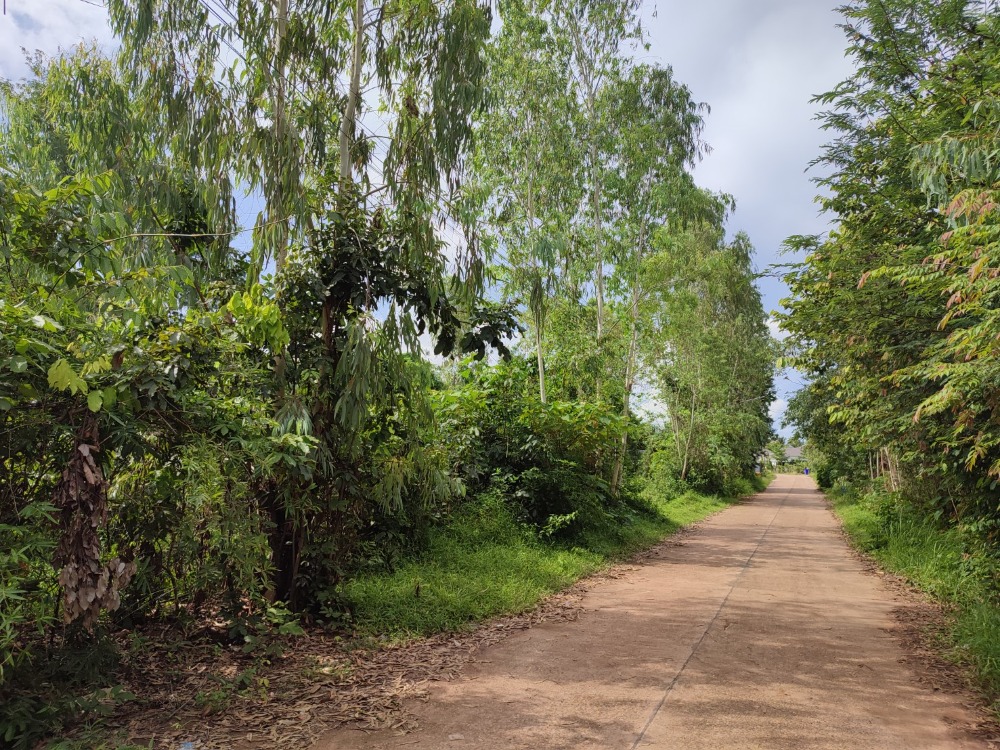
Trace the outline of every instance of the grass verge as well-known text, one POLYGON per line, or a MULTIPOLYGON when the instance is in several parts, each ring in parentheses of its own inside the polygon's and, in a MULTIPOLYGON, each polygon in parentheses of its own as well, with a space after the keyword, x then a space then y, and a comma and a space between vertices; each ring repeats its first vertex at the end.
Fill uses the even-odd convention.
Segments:
POLYGON ((363 633, 402 638, 460 629, 488 617, 525 611, 547 596, 612 563, 651 546, 678 530, 731 505, 736 500, 702 495, 690 491, 670 500, 649 502, 647 511, 628 515, 612 526, 584 534, 572 545, 542 542, 532 530, 516 522, 502 503, 477 503, 459 515, 448 526, 433 532, 428 549, 417 559, 407 562, 390 573, 366 574, 346 583, 344 593, 351 606, 356 627, 363 633))
POLYGON ((861 550, 869 554, 885 569, 902 576, 944 604, 949 614, 950 630, 946 633, 948 657, 971 668, 977 678, 994 713, 1000 718, 1000 605, 996 593, 997 578, 1000 574, 995 561, 989 561, 972 549, 959 528, 942 529, 926 522, 895 502, 891 496, 874 492, 862 495, 848 491, 827 493, 852 542, 861 550))

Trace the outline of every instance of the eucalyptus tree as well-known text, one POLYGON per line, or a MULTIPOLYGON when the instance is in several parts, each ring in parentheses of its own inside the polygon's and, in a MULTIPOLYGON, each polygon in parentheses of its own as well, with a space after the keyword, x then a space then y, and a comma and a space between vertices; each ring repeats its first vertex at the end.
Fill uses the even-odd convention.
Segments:
MULTIPOLYGON (((696 215, 701 194, 686 169, 693 165, 704 149, 700 136, 703 126, 701 113, 705 108, 694 101, 687 87, 675 81, 669 68, 642 65, 635 67, 609 94, 613 96, 612 117, 618 124, 617 169, 608 176, 608 195, 615 208, 615 232, 623 249, 614 270, 613 281, 622 295, 628 321, 627 350, 622 377, 622 413, 627 421, 631 413, 631 397, 638 373, 640 320, 645 299, 644 276, 645 261, 653 248, 652 235, 680 230, 681 224, 696 215)), ((628 437, 624 432, 611 480, 612 491, 616 493, 620 483, 628 437)))
POLYGON ((580 198, 576 103, 571 96, 568 74, 569 56, 551 33, 551 27, 542 11, 546 4, 517 1, 499 4, 501 26, 488 48, 490 105, 477 123, 475 164, 477 201, 499 258, 498 271, 506 296, 526 300, 532 321, 540 401, 546 402, 544 342, 550 297, 557 291, 560 269, 566 267, 571 222, 580 198))
MULTIPOLYGON (((273 294, 289 334, 288 347, 267 353, 275 363, 271 395, 281 432, 313 439, 310 463, 285 467, 286 478, 269 478, 258 488, 271 517, 275 583, 270 596, 301 603, 300 571, 307 565, 314 588, 333 582, 367 515, 427 502, 450 491, 440 455, 422 437, 431 415, 408 365, 407 353, 419 352, 421 334, 431 332, 439 353, 503 348, 502 336, 514 323, 507 313, 480 305, 483 268, 469 214, 457 202, 475 115, 484 101, 485 48, 490 32, 490 8, 477 0, 439 2, 279 0, 262 4, 245 0, 158 0, 140 4, 111 0, 109 11, 142 116, 151 124, 156 148, 182 156, 207 183, 228 181, 265 199, 255 227, 248 294, 259 295, 262 270, 274 263, 273 294), (449 259, 442 236, 456 227, 457 252, 449 259)), ((233 220, 234 204, 213 206, 212 221, 233 220)))
POLYGON ((650 363, 656 374, 660 397, 667 406, 673 448, 670 463, 679 479, 725 492, 733 480, 746 475, 772 435, 768 410, 773 397, 774 348, 752 266, 752 249, 746 235, 737 235, 732 242, 725 244, 720 223, 694 222, 687 230, 663 237, 668 249, 650 258, 650 276, 658 280, 653 293, 658 299, 655 313, 656 335, 648 337, 650 363))
POLYGON ((599 344, 604 337, 606 292, 605 285, 606 265, 614 260, 609 250, 605 232, 609 203, 604 193, 608 173, 614 158, 613 152, 617 128, 621 125, 610 113, 615 96, 608 91, 626 77, 630 59, 626 51, 629 45, 640 46, 643 37, 639 17, 642 0, 571 0, 551 3, 551 14, 554 33, 570 51, 573 92, 581 108, 582 122, 579 133, 585 166, 583 212, 589 216, 593 257, 588 260, 593 269, 594 296, 596 301, 596 337, 599 344))
POLYGON ((305 237, 330 185, 346 201, 381 198, 406 216, 424 254, 436 254, 439 244, 431 221, 449 210, 449 193, 456 187, 470 131, 469 116, 482 104, 483 48, 489 35, 489 7, 475 0, 441 2, 281 0, 259 3, 248 0, 156 0, 142 4, 113 0, 108 4, 112 27, 122 41, 122 60, 142 92, 143 114, 155 123, 162 143, 217 180, 233 179, 247 191, 263 193, 265 207, 256 224, 255 247, 258 271, 268 257, 281 269, 291 240, 305 237))

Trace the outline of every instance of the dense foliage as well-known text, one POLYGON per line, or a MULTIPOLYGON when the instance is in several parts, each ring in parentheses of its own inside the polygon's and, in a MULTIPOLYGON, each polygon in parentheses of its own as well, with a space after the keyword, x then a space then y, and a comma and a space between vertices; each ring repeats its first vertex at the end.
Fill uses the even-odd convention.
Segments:
POLYGON ((927 499, 956 520, 968 514, 984 518, 996 514, 993 480, 998 471, 994 400, 995 333, 991 299, 997 275, 992 272, 996 212, 992 198, 997 179, 993 158, 996 122, 992 114, 997 88, 997 16, 976 2, 854 3, 844 9, 851 52, 859 62, 857 73, 820 100, 832 106, 824 121, 836 137, 819 160, 831 173, 820 182, 830 190, 821 202, 839 221, 829 238, 793 238, 792 244, 809 249, 809 258, 788 277, 794 295, 785 324, 795 335, 797 362, 816 378, 810 392, 800 397, 795 416, 843 472, 851 473, 867 451, 884 451, 883 461, 903 483, 908 477, 934 488, 927 499))
POLYGON ((954 0, 858 0, 842 8, 849 49, 857 64, 856 73, 818 100, 831 107, 822 117, 833 138, 817 162, 826 169, 820 203, 838 222, 828 237, 793 237, 790 244, 809 253, 787 278, 793 294, 783 325, 792 333, 793 361, 813 378, 811 386, 794 397, 787 416, 807 441, 820 484, 852 483, 863 489, 873 484, 892 499, 874 515, 886 524, 884 539, 890 539, 904 518, 948 534, 948 544, 961 544, 968 568, 980 578, 974 589, 988 599, 1000 593, 1000 425, 996 304, 1000 286, 997 137, 1000 84, 1000 16, 992 4, 954 0))
POLYGON ((481 2, 273 2, 249 13, 242 3, 108 1, 109 18, 121 44, 115 60, 86 46, 53 58, 33 57, 31 78, 0 89, 0 533, 0 739, 27 748, 79 715, 113 704, 116 654, 107 633, 137 632, 150 624, 207 622, 217 638, 253 647, 265 633, 295 634, 305 625, 351 627, 350 582, 437 549, 429 542, 441 528, 489 528, 502 516, 539 545, 582 545, 636 523, 687 486, 720 493, 744 490, 770 434, 773 350, 745 236, 727 242, 722 226, 732 201, 697 188, 689 171, 701 154, 702 107, 668 69, 633 63, 631 51, 642 40, 635 1, 500 2, 498 24, 481 2), (649 422, 636 417, 636 399, 662 405, 649 422), (264 205, 253 227, 240 225, 248 201, 264 205))

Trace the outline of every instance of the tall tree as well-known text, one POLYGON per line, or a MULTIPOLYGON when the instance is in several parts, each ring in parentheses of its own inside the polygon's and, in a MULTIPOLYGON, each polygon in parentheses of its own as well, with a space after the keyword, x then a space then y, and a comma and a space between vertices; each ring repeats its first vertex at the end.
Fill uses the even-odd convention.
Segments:
POLYGON ((552 21, 556 34, 570 50, 574 90, 583 118, 579 136, 585 157, 584 212, 590 219, 593 258, 588 259, 593 268, 594 295, 596 302, 596 337, 599 345, 604 336, 606 291, 605 286, 606 264, 613 262, 605 235, 606 218, 609 207, 605 188, 616 131, 620 124, 610 115, 615 96, 608 91, 625 77, 629 59, 625 51, 628 46, 642 44, 642 30, 639 20, 640 0, 573 0, 552 5, 552 21))
MULTIPOLYGON (((122 40, 122 59, 142 91, 143 115, 156 124, 159 143, 217 180, 233 177, 244 190, 262 193, 266 205, 256 224, 255 251, 257 273, 269 257, 282 267, 289 243, 307 236, 325 186, 334 186, 342 201, 352 203, 363 197, 400 210, 424 255, 436 255, 439 244, 433 221, 450 213, 451 195, 459 184, 463 154, 471 133, 470 115, 482 104, 483 48, 489 35, 489 9, 477 0, 451 0, 445 3, 358 0, 334 4, 312 0, 275 0, 262 4, 241 0, 159 0, 138 5, 114 0, 108 6, 113 29, 122 40)), ((475 275, 478 265, 471 258, 467 270, 475 275)))
POLYGON ((544 340, 550 299, 557 289, 560 268, 565 266, 571 223, 579 201, 579 185, 576 101, 571 97, 568 73, 568 55, 551 32, 551 26, 541 9, 546 4, 517 1, 499 4, 501 27, 490 45, 489 66, 490 106, 477 125, 476 188, 482 214, 496 247, 498 274, 508 297, 526 300, 532 323, 540 400, 546 402, 544 340))
POLYGON ((292 337, 289 349, 275 356, 273 399, 281 431, 314 438, 313 465, 303 472, 297 466, 285 482, 268 480, 260 489, 268 499, 273 525, 274 597, 297 603, 299 573, 312 543, 338 534, 345 545, 371 506, 399 507, 409 492, 426 499, 449 489, 419 434, 430 413, 407 366, 407 354, 420 351, 420 335, 429 330, 440 353, 498 345, 513 321, 504 312, 497 316, 479 306, 484 267, 466 214, 457 205, 474 116, 484 101, 485 48, 491 28, 488 7, 478 0, 353 2, 332 4, 315 0, 227 3, 222 0, 157 1, 141 4, 110 2, 111 25, 122 38, 121 58, 147 122, 153 123, 154 147, 182 155, 206 181, 234 179, 241 188, 264 195, 265 209, 257 221, 248 286, 252 295, 268 260, 275 263, 274 293, 292 337), (447 222, 459 225, 457 253, 448 258, 441 231, 447 222), (407 425, 397 433, 379 431, 390 414, 407 425))
MULTIPOLYGON (((628 328, 625 364, 622 376, 622 413, 627 422, 631 414, 631 398, 638 373, 640 346, 640 317, 647 292, 644 282, 646 260, 653 248, 653 234, 680 231, 683 223, 696 217, 700 194, 687 171, 701 154, 704 147, 700 140, 703 106, 694 102, 688 89, 674 80, 670 69, 644 65, 633 68, 611 94, 615 97, 611 115, 618 124, 617 170, 609 176, 609 195, 615 208, 616 234, 623 250, 615 269, 615 282, 622 294, 628 328)), ((612 491, 617 492, 621 480, 628 437, 626 431, 622 438, 611 481, 612 491)))
POLYGON ((991 278, 988 227, 993 221, 991 157, 982 149, 995 125, 990 113, 997 89, 996 55, 997 12, 987 5, 963 0, 906 2, 858 0, 842 8, 850 52, 857 62, 856 73, 819 99, 832 107, 823 117, 834 138, 818 161, 831 167, 821 204, 837 218, 837 228, 826 238, 792 238, 790 244, 810 253, 788 276, 794 296, 784 325, 792 332, 797 363, 814 377, 814 401, 828 406, 826 420, 810 418, 806 428, 846 470, 865 469, 850 450, 834 450, 832 436, 887 458, 893 490, 909 486, 935 498, 940 516, 961 517, 967 510, 982 511, 983 466, 997 465, 999 443, 990 427, 995 399, 988 374, 991 363, 989 300, 991 278))
POLYGON ((660 276, 656 294, 660 297, 658 336, 650 338, 662 399, 667 405, 674 453, 671 462, 679 479, 722 491, 750 471, 772 435, 768 411, 774 395, 773 380, 775 352, 752 266, 752 248, 746 235, 738 234, 731 243, 724 243, 720 219, 717 223, 702 222, 669 239, 673 252, 660 254, 650 263, 660 276))

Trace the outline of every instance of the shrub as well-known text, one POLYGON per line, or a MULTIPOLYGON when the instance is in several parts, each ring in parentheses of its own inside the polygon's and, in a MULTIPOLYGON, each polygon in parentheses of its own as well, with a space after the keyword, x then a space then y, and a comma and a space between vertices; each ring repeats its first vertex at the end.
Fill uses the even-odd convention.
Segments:
POLYGON ((605 405, 561 401, 541 402, 535 394, 531 363, 517 358, 510 362, 491 367, 469 364, 460 371, 462 381, 457 387, 437 393, 437 409, 442 435, 451 448, 453 469, 460 475, 470 495, 503 493, 512 506, 515 517, 534 526, 547 538, 571 539, 585 530, 608 523, 623 501, 612 496, 607 481, 614 456, 614 446, 619 445, 625 423, 605 405))

